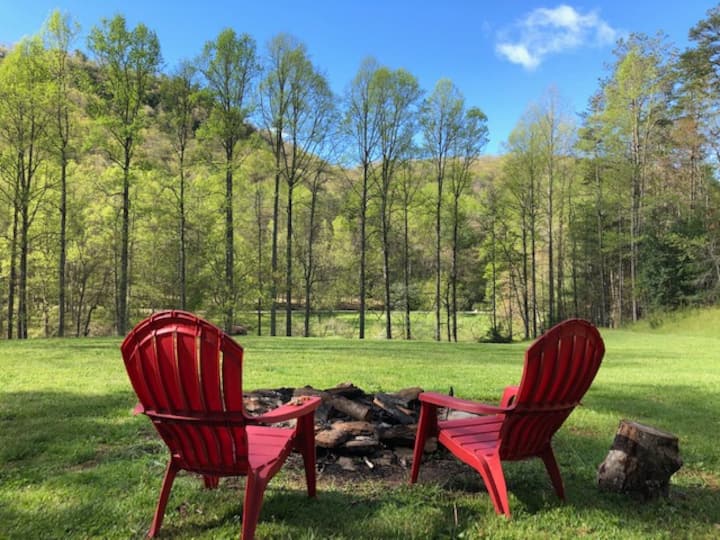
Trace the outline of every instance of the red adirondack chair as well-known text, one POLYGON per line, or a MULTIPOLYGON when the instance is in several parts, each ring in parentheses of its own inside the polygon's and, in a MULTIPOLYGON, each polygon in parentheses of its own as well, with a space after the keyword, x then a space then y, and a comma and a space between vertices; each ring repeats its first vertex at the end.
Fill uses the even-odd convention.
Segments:
POLYGON ((178 471, 185 470, 203 475, 206 488, 216 488, 221 476, 247 476, 242 521, 242 539, 253 539, 267 483, 281 467, 294 447, 303 455, 308 495, 314 497, 316 489, 314 430, 314 411, 320 404, 320 398, 303 398, 260 416, 250 417, 244 412, 242 388, 242 368, 243 348, 215 326, 189 313, 178 311, 164 311, 156 314, 138 324, 123 341, 121 349, 128 375, 139 400, 135 413, 143 413, 148 416, 169 448, 170 456, 154 518, 148 534, 153 538, 160 528, 173 482, 178 471), (297 418, 295 428, 272 427, 263 425, 286 421, 297 418))
POLYGON ((604 356, 604 343, 596 328, 585 320, 573 319, 558 324, 534 342, 526 351, 524 369, 520 385, 505 388, 499 407, 428 392, 420 394, 421 410, 414 451, 410 483, 417 482, 425 442, 428 436, 437 436, 439 442, 458 458, 478 471, 482 477, 497 513, 511 517, 505 479, 501 462, 537 457, 542 458, 558 497, 564 499, 563 483, 551 444, 553 436, 580 401, 592 382, 604 356), (477 414, 482 416, 442 421, 438 419, 437 410, 438 406, 477 414))

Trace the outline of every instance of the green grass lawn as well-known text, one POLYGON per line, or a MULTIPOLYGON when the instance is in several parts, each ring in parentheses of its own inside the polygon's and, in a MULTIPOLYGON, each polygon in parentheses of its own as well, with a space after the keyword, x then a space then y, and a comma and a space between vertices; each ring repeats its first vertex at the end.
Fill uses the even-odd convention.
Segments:
MULTIPOLYGON (((675 333, 671 324, 660 329, 603 332, 607 348, 604 364, 586 397, 556 437, 556 452, 566 485, 567 503, 557 501, 540 460, 505 464, 513 519, 498 518, 479 478, 472 482, 422 480, 415 486, 372 479, 363 483, 345 482, 320 475, 317 500, 306 499, 298 471, 283 471, 269 484, 257 534, 258 538, 611 538, 717 538, 720 534, 720 337, 695 332, 675 333), (646 503, 596 490, 596 468, 606 455, 621 418, 638 420, 678 434, 684 466, 673 478, 670 499, 646 503)), ((135 400, 119 357, 119 339, 0 341, 0 538, 141 538, 149 527, 168 455, 146 418, 129 414, 135 400)), ((325 387, 349 380, 369 391, 390 391, 417 385, 446 393, 451 385, 458 396, 496 402, 504 386, 519 381, 525 343, 507 345, 357 340, 246 337, 241 340, 246 349, 245 382, 246 389, 306 385, 325 387)), ((176 480, 161 533, 168 538, 237 538, 240 526, 243 481, 222 482, 219 491, 200 490, 201 482, 185 473, 176 480)))

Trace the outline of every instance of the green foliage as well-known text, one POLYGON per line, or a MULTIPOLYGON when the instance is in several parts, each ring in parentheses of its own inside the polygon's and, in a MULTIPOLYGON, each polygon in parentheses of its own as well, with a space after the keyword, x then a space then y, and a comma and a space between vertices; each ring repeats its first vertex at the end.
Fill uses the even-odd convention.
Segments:
MULTIPOLYGON (((157 34, 142 24, 130 29, 122 14, 102 21, 89 32, 90 59, 71 49, 79 29, 68 14, 53 11, 39 35, 12 46, 0 64, 0 330, 41 335, 73 334, 106 333, 152 310, 180 306, 210 314, 225 313, 226 325, 275 307, 311 308, 364 310, 370 335, 376 335, 376 312, 385 306, 390 329, 403 328, 392 306, 436 310, 436 331, 459 311, 493 312, 494 329, 530 337, 559 318, 578 315, 609 326, 680 306, 713 304, 720 298, 720 191, 716 179, 718 103, 718 11, 715 7, 690 32, 693 46, 678 57, 666 38, 631 34, 622 39, 578 130, 552 89, 526 112, 510 136, 504 157, 478 159, 488 138, 486 115, 449 80, 440 80, 426 95, 413 74, 368 59, 361 63, 342 100, 335 96, 302 40, 286 34, 275 35, 261 59, 252 36, 225 29, 193 59, 163 74, 157 34)), ((364 323, 327 320, 325 326, 364 334, 364 323)), ((428 323, 420 312, 409 317, 422 335, 428 323)), ((473 332, 473 340, 485 335, 485 326, 473 332)))

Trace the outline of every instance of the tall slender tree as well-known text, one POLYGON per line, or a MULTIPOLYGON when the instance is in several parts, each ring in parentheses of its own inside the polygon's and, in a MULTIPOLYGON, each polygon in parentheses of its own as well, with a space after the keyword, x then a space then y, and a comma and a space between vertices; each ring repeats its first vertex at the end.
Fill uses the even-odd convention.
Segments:
POLYGON ((224 239, 225 256, 224 279, 225 290, 223 304, 224 326, 225 332, 230 332, 234 321, 237 292, 234 278, 235 266, 234 219, 233 215, 234 195, 234 174, 237 163, 238 145, 249 133, 248 119, 251 109, 252 86, 259 69, 256 57, 256 43, 247 33, 239 36, 231 29, 222 30, 216 39, 205 44, 200 60, 200 68, 205 80, 206 86, 212 97, 212 107, 205 129, 209 137, 220 143, 224 156, 225 196, 224 203, 225 228, 224 239))
MULTIPOLYGON (((326 79, 310 61, 305 46, 292 36, 280 34, 269 43, 268 63, 261 87, 261 109, 265 127, 276 160, 276 186, 274 207, 273 246, 274 274, 277 270, 277 201, 279 197, 279 178, 284 178, 287 188, 286 223, 286 283, 285 290, 286 320, 286 336, 292 336, 293 245, 293 214, 294 192, 297 186, 312 174, 312 169, 317 166, 317 159, 324 151, 334 116, 334 99, 326 79)), ((273 319, 271 313, 271 335, 273 332, 273 319)))
POLYGON ((425 99, 421 108, 420 119, 420 124, 422 128, 424 149, 434 165, 437 188, 437 193, 435 203, 435 251, 434 255, 435 279, 435 340, 440 341, 441 275, 441 221, 443 194, 443 188, 448 160, 451 158, 451 149, 455 146, 461 128, 464 105, 464 98, 457 87, 449 79, 441 79, 436 85, 433 93, 425 99))
POLYGON ((201 95, 199 85, 196 80, 197 68, 189 62, 184 60, 179 66, 174 74, 163 81, 162 94, 163 105, 165 112, 165 128, 171 139, 177 162, 178 185, 171 188, 177 200, 178 222, 178 265, 179 307, 183 310, 187 309, 187 262, 188 254, 187 225, 187 194, 188 172, 187 155, 190 144, 194 138, 196 126, 200 120, 201 106, 201 95))
POLYGON ((411 292, 410 287, 412 274, 411 255, 411 237, 410 223, 413 210, 417 205, 419 191, 423 187, 422 176, 422 165, 415 162, 411 157, 401 163, 398 173, 398 188, 402 217, 402 255, 403 283, 402 287, 404 318, 404 339, 408 340, 412 339, 411 312, 411 292))
POLYGON ((449 274, 451 334, 453 341, 458 342, 458 324, 457 320, 458 304, 457 294, 458 288, 460 237, 461 222, 460 207, 461 198, 466 194, 471 185, 472 179, 472 166, 477 160, 487 142, 487 117, 477 106, 462 111, 461 121, 457 136, 453 138, 450 148, 451 161, 449 170, 450 192, 452 197, 451 212, 451 261, 449 274))
POLYGON ((367 58, 361 65, 355 77, 345 93, 345 110, 343 122, 343 129, 349 138, 354 158, 360 168, 359 195, 360 199, 358 212, 359 226, 359 339, 365 339, 367 280, 367 220, 370 180, 373 173, 373 165, 378 158, 379 138, 380 103, 374 81, 379 65, 373 58, 367 58))
POLYGON ((80 30, 79 25, 72 20, 68 14, 62 14, 56 10, 50 16, 45 25, 44 38, 50 53, 49 66, 52 83, 52 98, 54 113, 54 135, 52 139, 55 144, 60 166, 59 234, 58 281, 58 326, 57 335, 61 337, 65 336, 66 296, 67 226, 67 172, 71 149, 71 113, 72 105, 71 94, 74 84, 73 78, 74 69, 70 59, 70 50, 80 30))
POLYGON ((392 310, 391 287, 392 280, 390 262, 391 244, 390 240, 391 214, 398 165, 407 157, 412 147, 412 140, 417 122, 417 108, 421 93, 417 80, 413 75, 403 69, 393 70, 382 68, 375 73, 378 96, 381 105, 379 127, 379 145, 380 161, 379 170, 374 178, 379 200, 380 230, 382 246, 385 323, 385 334, 387 339, 392 339, 392 310))
POLYGON ((602 113, 604 132, 612 145, 618 150, 617 155, 628 156, 620 161, 629 173, 630 216, 629 223, 630 313, 631 320, 636 321, 640 315, 640 298, 638 281, 640 244, 644 226, 642 215, 649 167, 655 146, 654 142, 665 125, 663 121, 668 107, 669 85, 667 66, 664 61, 664 36, 652 38, 641 34, 633 34, 620 41, 615 51, 617 60, 611 77, 604 86, 605 107, 602 113))
POLYGON ((99 98, 94 104, 93 111, 110 136, 105 147, 108 157, 122 169, 120 255, 116 294, 116 329, 119 335, 124 335, 129 327, 128 297, 130 278, 129 272, 130 252, 131 187, 133 159, 144 123, 145 112, 143 108, 151 81, 161 62, 160 45, 156 34, 141 23, 131 30, 127 28, 126 20, 121 14, 111 19, 103 19, 100 26, 92 28, 88 40, 88 44, 101 71, 100 87, 96 94, 99 98))
POLYGON ((0 158, 1 172, 6 181, 2 191, 13 206, 13 229, 11 245, 11 269, 8 299, 8 338, 12 337, 15 286, 17 286, 17 338, 24 339, 28 337, 28 261, 30 245, 30 229, 48 185, 38 171, 47 157, 47 136, 52 118, 50 105, 47 98, 50 85, 49 71, 44 47, 41 38, 36 37, 22 39, 0 64, 0 142, 5 144, 6 154, 0 158))

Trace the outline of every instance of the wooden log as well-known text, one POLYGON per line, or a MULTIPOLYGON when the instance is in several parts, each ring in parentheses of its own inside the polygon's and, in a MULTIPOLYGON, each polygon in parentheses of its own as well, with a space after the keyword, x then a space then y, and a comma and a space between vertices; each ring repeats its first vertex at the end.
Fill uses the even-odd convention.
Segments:
POLYGON ((376 438, 376 430, 374 425, 368 422, 362 421, 339 421, 333 423, 330 428, 318 431, 315 436, 316 443, 319 447, 334 449, 339 447, 350 440, 360 437, 376 438))
POLYGON ((328 399, 328 403, 334 408, 350 417, 360 421, 366 421, 370 419, 371 413, 371 408, 361 403, 346 398, 341 396, 332 396, 328 399))
POLYGON ((402 446, 412 448, 414 444, 417 426, 416 424, 408 425, 399 424, 385 427, 383 426, 379 427, 378 434, 380 441, 391 446, 402 446))
POLYGON ((598 468, 597 479, 598 487, 602 490, 630 494, 646 500, 669 495, 669 479, 682 465, 682 460, 679 455, 678 438, 672 434, 650 426, 627 420, 622 420, 619 426, 609 453, 598 468))
POLYGON ((339 384, 332 388, 325 389, 324 392, 336 396, 338 395, 350 399, 355 399, 366 395, 364 391, 360 388, 356 386, 351 382, 344 382, 339 384))
POLYGON ((321 430, 315 434, 315 442, 317 446, 324 448, 335 449, 352 437, 350 433, 330 428, 330 429, 321 430))
POLYGON ((405 407, 411 408, 414 402, 418 401, 418 395, 424 391, 421 387, 412 387, 408 388, 405 388, 391 394, 390 395, 399 399, 399 400, 403 400, 405 407))
POLYGON ((320 391, 309 386, 295 389, 293 395, 296 396, 308 395, 321 397, 324 403, 335 409, 341 413, 346 415, 356 420, 365 421, 369 420, 371 415, 371 408, 357 401, 353 401, 340 395, 335 395, 332 393, 324 391, 320 391))
POLYGON ((380 442, 375 438, 371 436, 358 436, 345 442, 340 448, 345 451, 354 455, 367 455, 372 453, 380 447, 380 442))
POLYGON ((405 425, 415 424, 417 421, 412 411, 404 406, 405 400, 397 398, 391 395, 382 393, 376 393, 374 398, 373 403, 385 411, 398 423, 405 425))

